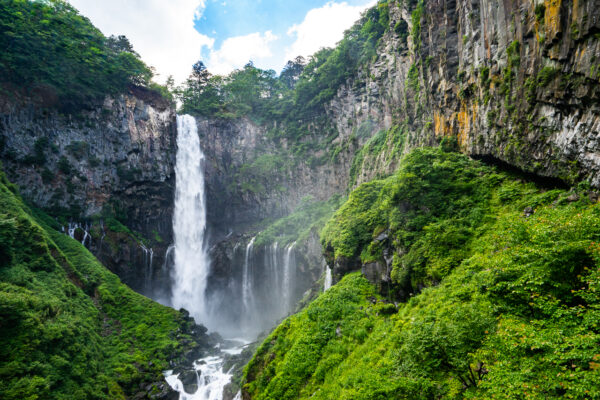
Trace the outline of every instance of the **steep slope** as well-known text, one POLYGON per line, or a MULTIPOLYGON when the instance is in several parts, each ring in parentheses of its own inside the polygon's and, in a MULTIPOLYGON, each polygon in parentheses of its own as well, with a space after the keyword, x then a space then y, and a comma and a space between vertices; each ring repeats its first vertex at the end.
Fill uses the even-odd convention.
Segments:
POLYGON ((179 363, 196 357, 213 345, 205 334, 205 328, 196 325, 187 315, 160 305, 134 292, 120 282, 119 278, 104 268, 80 243, 57 231, 56 221, 24 205, 14 185, 8 182, 2 172, 0 176, 0 347, 0 397, 7 399, 103 399, 146 398, 171 398, 161 373, 171 366, 171 362, 179 363))
POLYGON ((136 290, 155 297, 164 297, 165 293, 149 284, 152 276, 166 287, 168 278, 160 275, 166 251, 172 240, 172 214, 175 148, 175 107, 165 90, 151 81, 151 69, 142 62, 126 37, 106 37, 71 6, 62 0, 38 1, 10 1, 0 3, 0 41, 3 51, 0 58, 0 157, 10 180, 18 185, 26 199, 60 220, 66 232, 83 243, 108 267, 136 290))
POLYGON ((335 399, 494 398, 596 398, 600 396, 597 342, 599 338, 599 268, 600 208, 581 193, 581 199, 560 189, 547 190, 454 153, 428 148, 414 151, 403 159, 400 170, 389 178, 360 185, 325 227, 323 238, 329 257, 346 261, 344 274, 362 264, 362 273, 380 286, 376 287, 357 272, 346 276, 297 315, 288 318, 264 341, 245 370, 244 399, 335 399), (347 262, 357 256, 357 265, 347 262))

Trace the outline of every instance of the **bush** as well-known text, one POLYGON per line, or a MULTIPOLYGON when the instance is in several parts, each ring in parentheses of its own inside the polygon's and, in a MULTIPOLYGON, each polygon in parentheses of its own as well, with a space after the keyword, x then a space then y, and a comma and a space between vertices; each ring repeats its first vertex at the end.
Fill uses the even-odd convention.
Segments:
POLYGON ((38 1, 24 0, 8 0, 0 3, 0 46, 3 50, 0 54, 0 83, 15 85, 31 93, 37 91, 47 103, 56 97, 62 106, 68 108, 80 107, 84 103, 101 98, 109 94, 121 93, 130 85, 147 85, 153 73, 139 58, 130 46, 117 45, 115 39, 107 38, 69 4, 61 0, 38 1))

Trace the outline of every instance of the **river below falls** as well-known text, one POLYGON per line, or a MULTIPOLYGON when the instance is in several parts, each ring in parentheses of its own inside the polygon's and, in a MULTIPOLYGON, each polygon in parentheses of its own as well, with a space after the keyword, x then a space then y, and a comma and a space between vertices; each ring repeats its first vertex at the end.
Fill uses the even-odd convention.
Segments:
MULTIPOLYGON (((239 355, 250 342, 242 339, 229 339, 224 343, 233 343, 233 347, 224 348, 220 350, 220 354, 205 357, 194 362, 193 366, 196 371, 198 388, 195 393, 188 393, 184 390, 184 386, 179 378, 179 374, 173 374, 173 371, 166 371, 165 376, 167 383, 176 391, 180 393, 179 400, 222 400, 224 387, 230 382, 232 377, 231 370, 227 371, 222 370, 227 355, 239 355)), ((241 399, 241 394, 239 393, 233 400, 241 399)))

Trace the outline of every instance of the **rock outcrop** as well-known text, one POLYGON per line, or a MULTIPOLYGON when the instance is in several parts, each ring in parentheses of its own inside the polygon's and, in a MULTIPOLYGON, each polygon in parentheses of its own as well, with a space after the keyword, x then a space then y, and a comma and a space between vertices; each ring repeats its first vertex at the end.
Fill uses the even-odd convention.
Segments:
MULTIPOLYGON (((598 135, 600 125, 598 99, 600 90, 598 65, 600 20, 597 1, 568 2, 557 0, 538 1, 518 0, 500 2, 483 0, 469 1, 432 0, 417 2, 390 2, 390 29, 381 41, 377 59, 340 90, 329 106, 328 114, 336 122, 341 142, 349 140, 353 132, 364 123, 374 123, 377 129, 386 129, 397 123, 406 127, 404 152, 412 147, 438 143, 444 138, 455 138, 461 150, 472 156, 503 162, 543 177, 554 177, 569 183, 587 179, 596 187, 600 186, 600 165, 598 135)), ((387 151, 364 163, 356 183, 367 181, 382 172, 392 172, 397 165, 387 151)))
MULTIPOLYGON (((206 156, 209 214, 214 243, 226 236, 259 231, 265 218, 288 215, 307 194, 321 201, 365 182, 394 172, 403 154, 416 147, 445 143, 473 157, 528 173, 533 179, 550 180, 551 184, 573 184, 587 179, 593 187, 600 187, 600 121, 599 94, 600 20, 597 1, 515 0, 501 2, 486 0, 460 1, 428 0, 418 1, 388 2, 390 14, 389 28, 378 44, 377 57, 359 70, 358 74, 341 87, 325 108, 327 123, 307 123, 308 136, 317 137, 332 126, 338 135, 323 151, 336 155, 315 165, 311 160, 323 154, 314 154, 299 161, 288 159, 289 167, 264 174, 266 183, 258 188, 244 184, 245 175, 262 155, 280 152, 287 158, 289 142, 269 136, 269 129, 287 129, 268 121, 261 126, 247 119, 228 121, 201 118, 198 123, 206 156), (392 130, 383 146, 376 151, 359 153, 360 149, 375 136, 392 130)), ((390 272, 379 264, 363 266, 364 272, 384 286, 390 272)), ((336 277, 348 269, 357 269, 357 262, 338 260, 333 266, 336 277)))
POLYGON ((46 210, 63 224, 67 234, 70 223, 72 230, 71 235, 81 241, 110 269, 136 290, 150 294, 146 275, 161 272, 165 253, 172 240, 172 219, 176 141, 175 111, 173 106, 154 93, 140 88, 132 88, 128 94, 105 99, 104 103, 80 109, 77 114, 64 115, 55 110, 36 105, 32 99, 0 98, 0 154, 8 177, 19 186, 23 197, 35 206, 46 210))

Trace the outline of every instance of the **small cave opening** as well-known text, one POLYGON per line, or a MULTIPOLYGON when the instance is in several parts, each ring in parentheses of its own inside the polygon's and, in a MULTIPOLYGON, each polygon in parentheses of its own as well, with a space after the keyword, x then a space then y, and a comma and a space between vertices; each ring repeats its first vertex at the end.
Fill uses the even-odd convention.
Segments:
POLYGON ((540 175, 532 172, 526 171, 519 167, 498 158, 490 154, 479 154, 475 155, 471 155, 471 158, 482 162, 487 165, 493 166, 518 178, 535 183, 538 187, 546 189, 568 189, 572 186, 562 179, 556 177, 540 175))

